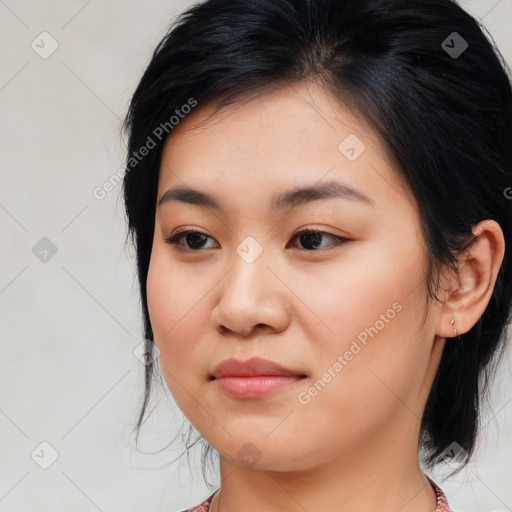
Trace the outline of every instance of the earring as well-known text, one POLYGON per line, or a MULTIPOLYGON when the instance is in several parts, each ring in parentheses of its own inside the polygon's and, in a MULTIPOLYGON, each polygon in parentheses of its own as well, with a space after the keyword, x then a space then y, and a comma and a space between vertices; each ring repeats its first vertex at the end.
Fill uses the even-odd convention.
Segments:
POLYGON ((452 326, 453 327, 455 332, 455 336, 458 336, 458 333, 456 328, 454 324, 455 322, 455 321, 453 318, 450 322, 452 326))

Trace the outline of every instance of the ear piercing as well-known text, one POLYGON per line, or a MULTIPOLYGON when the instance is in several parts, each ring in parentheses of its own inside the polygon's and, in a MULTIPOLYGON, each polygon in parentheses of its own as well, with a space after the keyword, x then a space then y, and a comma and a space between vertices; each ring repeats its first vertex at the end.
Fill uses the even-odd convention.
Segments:
POLYGON ((454 324, 455 322, 455 321, 453 318, 450 322, 452 326, 453 327, 455 332, 455 336, 458 336, 458 333, 456 328, 454 324))

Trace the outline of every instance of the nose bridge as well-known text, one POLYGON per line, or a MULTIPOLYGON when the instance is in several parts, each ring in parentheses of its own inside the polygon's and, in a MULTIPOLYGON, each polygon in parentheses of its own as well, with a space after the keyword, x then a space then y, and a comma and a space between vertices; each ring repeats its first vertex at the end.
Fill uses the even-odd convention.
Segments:
POLYGON ((259 242, 252 236, 247 236, 240 243, 236 248, 236 252, 240 258, 244 262, 249 265, 251 265, 259 259, 262 255, 264 251, 263 245, 259 242))
POLYGON ((235 249, 236 253, 230 260, 231 269, 224 282, 219 300, 214 310, 212 319, 217 326, 222 326, 245 335, 258 325, 270 326, 276 329, 282 329, 286 322, 287 313, 282 301, 279 290, 280 282, 267 267, 270 253, 254 237, 248 236, 235 249))
POLYGON ((233 289, 233 293, 238 294, 238 299, 243 298, 244 301, 256 300, 261 290, 259 284, 264 284, 268 287, 267 281, 270 273, 266 267, 267 263, 267 253, 261 243, 251 236, 246 236, 235 249, 235 254, 232 259, 233 268, 229 284, 233 289))

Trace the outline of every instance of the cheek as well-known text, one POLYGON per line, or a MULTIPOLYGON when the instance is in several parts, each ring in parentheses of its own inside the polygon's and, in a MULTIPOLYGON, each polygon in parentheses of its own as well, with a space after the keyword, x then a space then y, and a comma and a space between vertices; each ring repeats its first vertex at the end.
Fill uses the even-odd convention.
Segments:
POLYGON ((199 396, 200 388, 207 380, 206 368, 204 374, 204 381, 197 377, 201 374, 200 362, 202 361, 199 343, 201 331, 205 330, 200 318, 204 318, 204 295, 197 287, 191 276, 188 276, 182 272, 171 271, 165 261, 157 251, 152 257, 147 280, 147 296, 150 318, 156 345, 160 352, 158 360, 164 378, 176 404, 194 424, 200 420, 200 412, 197 401, 191 396, 199 396))
MULTIPOLYGON (((317 342, 338 351, 349 348, 352 339, 358 337, 363 342, 371 336, 370 331, 380 338, 392 338, 391 333, 403 329, 404 325, 408 325, 409 329, 418 323, 416 315, 423 312, 419 307, 422 299, 417 292, 423 292, 422 254, 419 247, 409 243, 405 245, 399 240, 382 237, 348 246, 339 259, 331 264, 324 264, 322 269, 309 274, 303 273, 294 276, 294 280, 302 292, 301 297, 316 315, 316 323, 322 325, 317 342)), ((307 320, 311 321, 311 315, 307 315, 307 320)))
POLYGON ((418 248, 383 243, 356 251, 343 261, 343 268, 333 268, 322 277, 323 286, 315 288, 326 290, 313 297, 310 293, 309 300, 316 308, 322 321, 316 323, 329 327, 329 334, 324 327, 316 334, 311 330, 311 339, 317 338, 315 343, 316 359, 314 380, 318 385, 306 392, 305 400, 318 401, 313 407, 322 415, 342 417, 344 422, 373 422, 380 416, 374 412, 380 411, 381 419, 401 403, 395 396, 406 397, 421 380, 425 365, 428 361, 428 343, 422 343, 422 334, 417 327, 423 311, 426 286, 420 270, 422 266, 421 252, 418 248))
POLYGON ((148 274, 146 287, 149 315, 155 338, 155 342, 160 352, 160 363, 165 376, 173 390, 176 386, 176 382, 170 377, 171 375, 180 381, 187 381, 191 379, 190 368, 196 367, 201 359, 197 357, 201 335, 207 327, 205 323, 210 318, 207 314, 207 301, 208 283, 197 282, 191 272, 182 270, 174 263, 170 265, 166 257, 165 248, 161 249, 156 248, 152 254, 148 274))

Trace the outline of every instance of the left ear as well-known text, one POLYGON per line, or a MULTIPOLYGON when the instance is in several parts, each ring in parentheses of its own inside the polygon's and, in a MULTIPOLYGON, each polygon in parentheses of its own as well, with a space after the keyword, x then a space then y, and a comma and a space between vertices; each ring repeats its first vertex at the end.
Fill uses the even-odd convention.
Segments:
POLYGON ((458 335, 469 331, 477 322, 484 312, 491 298, 498 273, 504 257, 505 245, 503 233, 499 224, 493 220, 485 220, 472 227, 472 231, 476 238, 470 248, 460 255, 459 264, 459 275, 453 277, 447 298, 440 312, 436 329, 436 334, 441 337, 447 338, 456 337, 454 326, 458 335))

